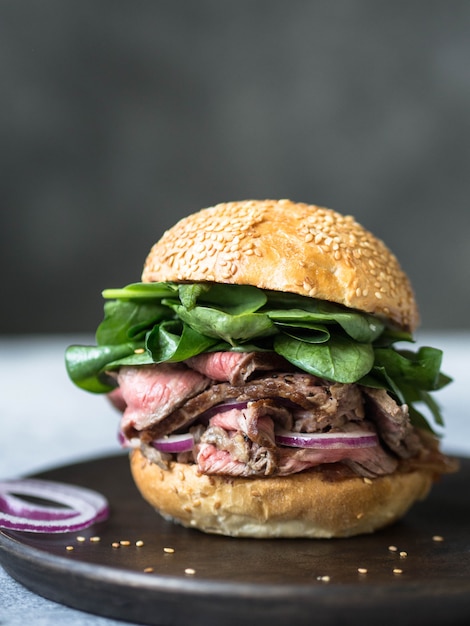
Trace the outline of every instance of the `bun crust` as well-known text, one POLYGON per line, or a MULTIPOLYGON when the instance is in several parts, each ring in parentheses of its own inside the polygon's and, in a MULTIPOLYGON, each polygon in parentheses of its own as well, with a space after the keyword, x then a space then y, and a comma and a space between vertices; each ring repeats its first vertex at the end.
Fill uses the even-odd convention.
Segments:
POLYGON ((142 278, 144 282, 170 281, 175 282, 212 282, 253 285, 263 289, 288 292, 334 302, 369 313, 378 315, 406 330, 413 331, 418 326, 419 318, 415 297, 408 279, 392 252, 379 240, 361 226, 350 216, 344 216, 332 210, 287 200, 252 200, 219 204, 188 216, 167 231, 151 250, 145 262, 142 278))
POLYGON ((232 478, 199 474, 195 465, 172 462, 168 471, 152 463, 138 450, 132 450, 130 457, 131 470, 135 482, 144 499, 165 518, 204 532, 237 537, 271 538, 284 537, 327 538, 351 536, 373 532, 400 519, 415 501, 425 498, 433 483, 433 473, 424 471, 399 472, 371 480, 355 477, 332 482, 323 478, 321 472, 306 472, 278 478, 232 478))

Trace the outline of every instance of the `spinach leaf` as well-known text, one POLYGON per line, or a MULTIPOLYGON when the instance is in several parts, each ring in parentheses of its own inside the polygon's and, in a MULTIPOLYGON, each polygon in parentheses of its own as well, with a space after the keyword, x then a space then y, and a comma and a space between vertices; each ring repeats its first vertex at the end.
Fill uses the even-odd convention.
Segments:
POLYGON ((175 362, 184 360, 213 348, 220 341, 215 338, 210 338, 197 332, 187 325, 178 320, 163 322, 152 330, 148 335, 146 345, 155 363, 168 362, 175 362))
POLYGON ((249 313, 234 315, 213 308, 196 306, 190 310, 181 305, 168 302, 180 319, 197 332, 208 337, 219 338, 233 346, 256 337, 261 337, 273 334, 277 331, 268 316, 260 313, 249 313))
POLYGON ((375 351, 376 357, 375 359, 376 365, 381 366, 386 369, 390 377, 396 380, 401 379, 408 381, 422 390, 432 391, 440 388, 449 382, 448 377, 441 375, 440 370, 442 359, 442 351, 435 348, 427 347, 421 347, 417 353, 403 350, 396 350, 392 348, 380 348, 375 351))
POLYGON ((197 304, 207 307, 212 307, 232 315, 237 315, 254 312, 261 308, 266 302, 267 298, 263 291, 253 286, 241 285, 235 285, 213 284, 208 285, 196 284, 183 284, 179 286, 179 295, 181 303, 189 310, 193 309, 197 304))
POLYGON ((371 344, 360 344, 346 337, 332 337, 328 342, 319 344, 308 344, 282 334, 274 337, 274 347, 277 352, 293 364, 310 373, 329 380, 344 383, 350 383, 357 382, 370 371, 374 361, 374 352, 371 344))
POLYGON ((276 327, 283 333, 291 337, 298 339, 307 343, 323 343, 329 340, 331 336, 331 334, 327 327, 323 325, 304 322, 283 324, 283 323, 276 322, 276 327))
POLYGON ((125 344, 106 346, 84 346, 72 345, 67 348, 65 356, 66 368, 69 376, 74 383, 79 387, 90 392, 101 393, 105 393, 113 389, 115 386, 106 380, 106 376, 102 375, 104 371, 111 362, 116 360, 133 354, 136 348, 141 347, 139 344, 125 343, 125 344))
POLYGON ((443 421, 439 407, 429 392, 437 390, 449 383, 451 379, 440 371, 442 352, 434 348, 422 347, 415 353, 408 351, 398 351, 393 348, 375 349, 375 363, 370 373, 359 382, 364 385, 379 388, 384 388, 394 396, 400 404, 408 404, 410 412, 410 418, 413 424, 433 432, 432 428, 422 413, 416 408, 415 404, 424 404, 431 414, 436 424, 443 426, 443 421))
POLYGON ((96 333, 96 340, 98 345, 116 345, 127 342, 131 339, 137 340, 142 339, 147 331, 160 321, 171 316, 171 311, 166 307, 158 303, 154 303, 150 301, 141 302, 117 300, 113 300, 104 303, 104 318, 98 327, 96 333))
POLYGON ((384 328, 384 324, 379 320, 370 316, 354 312, 348 313, 334 310, 330 312, 322 312, 319 306, 317 311, 310 311, 302 309, 276 310, 266 310, 267 315, 277 324, 283 323, 286 327, 290 324, 295 326, 313 324, 317 323, 326 324, 339 324, 344 331, 351 337, 359 342, 372 342, 380 336, 384 328))
POLYGON ((130 284, 122 288, 114 289, 107 289, 102 292, 103 298, 108 299, 160 299, 166 297, 171 297, 177 294, 178 286, 172 283, 165 282, 147 283, 138 282, 130 284))

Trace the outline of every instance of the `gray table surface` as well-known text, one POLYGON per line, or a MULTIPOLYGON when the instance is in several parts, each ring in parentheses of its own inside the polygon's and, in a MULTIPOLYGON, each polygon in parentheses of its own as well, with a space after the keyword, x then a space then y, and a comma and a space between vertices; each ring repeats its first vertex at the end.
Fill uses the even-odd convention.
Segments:
MULTIPOLYGON (((71 343, 89 343, 91 337, 47 336, 33 337, 0 337, 0 385, 1 397, 0 410, 2 433, 0 440, 0 479, 20 477, 31 473, 117 452, 119 448, 116 437, 119 416, 102 397, 80 391, 71 384, 64 369, 64 349, 71 343)), ((440 392, 437 398, 444 411, 446 427, 442 446, 447 452, 462 456, 470 456, 470 420, 468 414, 468 393, 470 389, 470 331, 456 332, 429 332, 418 335, 418 345, 430 345, 444 349, 443 370, 454 378, 452 385, 440 392)), ((60 623, 64 626, 111 626, 125 623, 80 612, 42 598, 28 591, 15 581, 0 567, 0 625, 5 626, 21 626, 29 620, 38 626, 60 623)))

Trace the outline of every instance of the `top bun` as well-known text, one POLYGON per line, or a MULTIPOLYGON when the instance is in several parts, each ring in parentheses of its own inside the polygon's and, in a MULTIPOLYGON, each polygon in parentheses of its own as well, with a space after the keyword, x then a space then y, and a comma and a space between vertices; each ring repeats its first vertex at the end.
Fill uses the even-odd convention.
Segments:
POLYGON ((330 209, 284 200, 251 200, 219 204, 190 215, 168 230, 152 248, 145 262, 142 278, 143 282, 212 282, 256 286, 263 289, 288 292, 334 302, 378 316, 407 331, 414 331, 418 324, 419 317, 414 294, 409 281, 392 252, 378 239, 360 225, 350 216, 344 216, 330 209))

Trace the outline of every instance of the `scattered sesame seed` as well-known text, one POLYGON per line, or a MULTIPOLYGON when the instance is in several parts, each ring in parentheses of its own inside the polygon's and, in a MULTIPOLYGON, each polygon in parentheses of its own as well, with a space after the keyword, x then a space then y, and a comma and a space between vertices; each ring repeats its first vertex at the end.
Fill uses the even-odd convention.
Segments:
POLYGON ((393 552, 397 552, 398 548, 394 545, 390 545, 388 548, 389 551, 393 552))
POLYGON ((96 543, 101 541, 101 538, 98 536, 93 536, 91 537, 90 538, 90 542, 96 543))
POLYGON ((330 582, 330 576, 326 575, 321 575, 323 576, 317 576, 317 580, 321 581, 322 582, 330 582))
POLYGON ((68 551, 73 551, 74 549, 74 547, 70 545, 67 545, 65 549, 68 551))
POLYGON ((403 572, 403 570, 399 568, 394 568, 393 570, 393 574, 398 575, 402 574, 403 572))
POLYGON ((137 540, 135 544, 137 547, 141 547, 144 546, 144 542, 141 540, 137 540))
POLYGON ((120 547, 120 546, 119 542, 114 542, 110 545, 112 545, 112 547, 116 549, 120 547))
POLYGON ((164 546, 163 551, 168 554, 173 554, 175 552, 174 548, 170 547, 165 547, 164 546))
POLYGON ((368 485, 372 484, 372 480, 369 478, 365 477, 364 476, 363 481, 366 484, 370 484, 368 485))
POLYGON ((196 570, 192 568, 187 568, 184 570, 186 575, 194 575, 196 572, 196 570))
POLYGON ((86 538, 83 536, 77 536, 76 538, 77 542, 80 542, 81 543, 86 541, 86 538))
POLYGON ((147 567, 143 569, 144 573, 150 573, 154 572, 154 568, 152 567, 147 567))
POLYGON ((367 574, 368 571, 367 568, 365 568, 359 567, 361 568, 357 568, 359 569, 357 570, 359 574, 367 574))
POLYGON ((131 545, 131 542, 128 540, 120 540, 120 542, 119 542, 121 546, 125 546, 126 547, 131 545))
POLYGON ((409 554, 405 551, 401 551, 399 554, 400 557, 402 558, 406 558, 408 555, 409 554))
POLYGON ((438 535, 434 535, 432 538, 433 541, 436 542, 443 542, 444 540, 443 536, 438 535))

